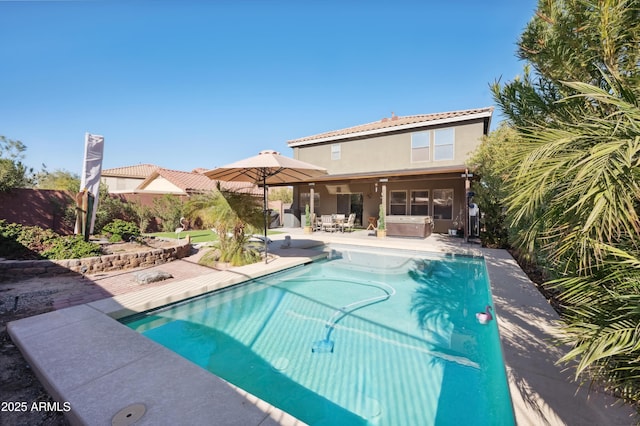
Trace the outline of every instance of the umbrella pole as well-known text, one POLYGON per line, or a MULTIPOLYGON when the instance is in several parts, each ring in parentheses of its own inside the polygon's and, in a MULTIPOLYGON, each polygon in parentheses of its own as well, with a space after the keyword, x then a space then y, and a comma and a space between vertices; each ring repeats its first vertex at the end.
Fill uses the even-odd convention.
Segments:
POLYGON ((266 177, 266 173, 263 177, 263 208, 264 230, 264 246, 265 260, 265 264, 267 264, 268 249, 267 230, 267 196, 266 177))

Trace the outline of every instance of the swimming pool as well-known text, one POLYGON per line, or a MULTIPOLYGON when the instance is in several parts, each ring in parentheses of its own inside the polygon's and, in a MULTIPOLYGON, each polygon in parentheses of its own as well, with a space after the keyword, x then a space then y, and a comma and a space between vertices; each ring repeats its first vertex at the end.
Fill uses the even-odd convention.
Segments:
POLYGON ((479 324, 474 314, 492 303, 484 260, 475 257, 430 255, 420 252, 380 250, 334 245, 327 259, 291 269, 171 306, 122 320, 127 325, 215 374, 312 425, 361 425, 461 424, 514 425, 514 420, 496 322, 479 324))

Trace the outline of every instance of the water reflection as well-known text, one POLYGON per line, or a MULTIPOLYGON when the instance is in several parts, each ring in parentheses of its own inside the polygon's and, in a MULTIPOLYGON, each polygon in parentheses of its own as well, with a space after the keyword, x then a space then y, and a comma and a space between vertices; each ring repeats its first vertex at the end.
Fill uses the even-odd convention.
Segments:
POLYGON ((415 316, 418 326, 422 331, 425 340, 440 350, 475 360, 478 352, 478 344, 474 324, 470 320, 471 315, 466 307, 468 299, 477 297, 474 279, 477 275, 476 268, 461 268, 460 263, 453 264, 446 260, 414 259, 413 264, 408 273, 418 285, 411 297, 411 313, 415 316))

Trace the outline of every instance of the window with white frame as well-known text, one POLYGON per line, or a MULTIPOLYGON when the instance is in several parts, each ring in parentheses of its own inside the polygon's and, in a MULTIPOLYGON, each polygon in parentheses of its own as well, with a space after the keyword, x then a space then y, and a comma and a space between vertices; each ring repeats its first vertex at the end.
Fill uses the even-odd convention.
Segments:
POLYGON ((453 189, 433 189, 433 215, 434 219, 449 220, 453 219, 453 197, 454 193, 453 189))
POLYGON ((410 215, 414 215, 429 216, 429 190, 411 190, 410 207, 410 215))
POLYGON ((443 160, 454 160, 454 146, 455 136, 453 128, 446 128, 444 129, 438 129, 434 131, 434 161, 443 160))
POLYGON ((340 160, 341 156, 341 145, 339 144, 332 144, 331 147, 331 159, 334 160, 340 160))
POLYGON ((390 191, 390 208, 389 213, 392 215, 406 215, 407 207, 407 191, 390 191))
POLYGON ((411 162, 423 162, 430 161, 430 131, 425 131, 421 132, 412 133, 411 138, 411 162))

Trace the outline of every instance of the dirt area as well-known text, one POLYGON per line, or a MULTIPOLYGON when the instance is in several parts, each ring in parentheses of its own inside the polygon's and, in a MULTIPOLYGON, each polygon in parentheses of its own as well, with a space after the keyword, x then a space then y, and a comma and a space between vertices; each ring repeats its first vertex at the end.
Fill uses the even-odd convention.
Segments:
MULTIPOLYGON (((38 405, 42 402, 55 403, 42 386, 19 350, 11 340, 7 331, 8 322, 54 310, 54 301, 89 295, 97 299, 111 296, 99 284, 104 277, 84 277, 78 274, 77 276, 50 278, 33 278, 21 281, 9 282, 0 282, 0 405, 0 425, 53 426, 69 424, 62 412, 43 409, 38 411, 38 405)), ((154 248, 176 244, 170 241, 157 240, 150 242, 147 246, 134 243, 109 244, 105 248, 112 253, 131 251, 149 250, 150 245, 154 248)), ((201 266, 188 264, 188 270, 197 269, 201 266)), ((125 280, 125 275, 121 271, 119 281, 125 280)), ((156 268, 161 268, 165 265, 160 265, 156 268)), ((170 263, 184 262, 184 260, 170 263)))
POLYGON ((128 252, 135 252, 146 251, 150 249, 168 247, 177 245, 175 241, 152 238, 145 238, 141 243, 133 242, 109 243, 101 244, 103 253, 106 254, 114 254, 128 252))
POLYGON ((7 332, 6 326, 8 322, 53 310, 53 295, 61 292, 70 291, 77 284, 76 280, 67 280, 63 282, 50 283, 43 280, 32 279, 25 282, 18 282, 0 285, 0 366, 0 401, 2 405, 0 415, 0 424, 9 426, 20 425, 69 425, 62 412, 32 409, 34 403, 47 402, 54 402, 42 386, 16 346, 12 342, 7 332), (18 306, 15 306, 15 296, 20 296, 18 300, 18 306))

